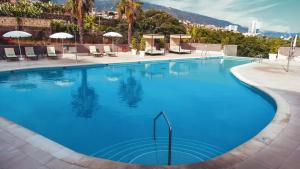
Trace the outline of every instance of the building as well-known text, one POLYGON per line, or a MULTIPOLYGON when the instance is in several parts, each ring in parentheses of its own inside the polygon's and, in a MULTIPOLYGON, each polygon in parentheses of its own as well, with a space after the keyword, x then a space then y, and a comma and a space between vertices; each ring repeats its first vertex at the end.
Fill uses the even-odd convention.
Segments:
POLYGON ((206 24, 202 24, 194 23, 188 20, 179 20, 179 22, 183 23, 185 26, 192 27, 204 28, 214 30, 218 30, 225 31, 227 30, 223 27, 219 27, 214 25, 206 24))
POLYGON ((229 31, 238 32, 238 25, 229 25, 224 28, 229 31))
POLYGON ((256 36, 257 34, 257 22, 256 21, 252 21, 251 27, 249 27, 248 31, 249 35, 256 36))
MULTIPOLYGON (((117 12, 113 11, 102 11, 98 12, 94 10, 93 10, 92 14, 97 17, 101 17, 100 18, 111 20, 109 19, 117 19, 119 18, 119 14, 117 12)), ((122 19, 124 19, 124 18, 122 15, 122 19)))

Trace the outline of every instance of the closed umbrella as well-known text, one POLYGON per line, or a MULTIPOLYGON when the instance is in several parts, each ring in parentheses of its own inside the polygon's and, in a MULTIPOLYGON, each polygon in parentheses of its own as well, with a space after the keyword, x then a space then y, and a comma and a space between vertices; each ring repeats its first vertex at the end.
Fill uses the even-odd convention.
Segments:
POLYGON ((290 50, 288 59, 287 68, 287 72, 289 72, 290 66, 290 61, 292 58, 294 54, 296 48, 298 35, 296 33, 295 39, 294 37, 294 41, 291 42, 290 50))
POLYGON ((70 39, 74 37, 74 36, 68 33, 62 32, 58 32, 60 33, 55 33, 49 36, 50 38, 55 39, 61 39, 62 41, 62 56, 64 54, 63 43, 63 39, 70 39))
POLYGON ((22 38, 29 37, 33 36, 31 34, 23 31, 12 31, 8 32, 4 34, 3 33, 3 37, 8 38, 17 38, 18 40, 18 41, 19 50, 20 54, 22 60, 23 58, 21 54, 21 50, 20 43, 19 39, 22 38))
POLYGON ((119 38, 123 37, 120 33, 114 32, 109 32, 107 33, 106 33, 103 35, 104 37, 111 38, 112 42, 113 45, 113 38, 119 38))
POLYGON ((296 35, 294 41, 293 46, 294 50, 296 48, 298 35, 296 35))

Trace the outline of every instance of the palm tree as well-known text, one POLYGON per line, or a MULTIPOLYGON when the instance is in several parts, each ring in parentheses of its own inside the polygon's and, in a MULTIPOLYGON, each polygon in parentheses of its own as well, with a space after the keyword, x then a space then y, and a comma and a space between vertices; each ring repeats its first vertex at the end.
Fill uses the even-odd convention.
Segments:
POLYGON ((142 3, 138 1, 130 0, 120 0, 120 1, 117 6, 117 10, 119 14, 119 18, 120 17, 124 14, 125 14, 127 19, 128 25, 128 44, 132 43, 131 42, 133 30, 133 26, 135 22, 137 15, 142 11, 141 9, 142 3))
POLYGON ((83 26, 84 28, 83 20, 85 15, 91 12, 94 4, 94 0, 67 0, 66 8, 71 12, 71 14, 75 16, 77 20, 77 24, 79 28, 80 43, 83 43, 83 26))

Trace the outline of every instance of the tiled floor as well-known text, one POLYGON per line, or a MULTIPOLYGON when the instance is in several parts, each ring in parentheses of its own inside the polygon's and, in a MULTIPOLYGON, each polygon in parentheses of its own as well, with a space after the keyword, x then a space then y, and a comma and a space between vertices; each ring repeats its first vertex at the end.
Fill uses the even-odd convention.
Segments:
POLYGON ((240 67, 236 69, 241 75, 250 80, 260 85, 269 89, 278 94, 286 100, 289 105, 291 116, 287 125, 283 130, 274 140, 271 144, 267 146, 244 162, 242 162, 235 167, 238 169, 254 168, 279 169, 296 169, 300 168, 300 131, 300 84, 300 67, 299 63, 293 62, 292 64, 292 68, 289 72, 285 72, 286 62, 270 62, 266 61, 260 64, 254 64, 240 67))
MULTIPOLYGON (((234 68, 233 73, 241 79, 259 87, 267 92, 271 93, 280 104, 278 110, 277 116, 272 123, 264 131, 247 143, 228 153, 222 156, 203 163, 184 166, 169 167, 172 168, 182 168, 186 169, 193 168, 210 168, 259 169, 296 169, 300 168, 300 103, 300 63, 293 63, 291 72, 284 72, 284 62, 264 62, 262 63, 255 63, 248 65, 234 68), (261 137, 268 138, 262 141, 261 137)), ((118 168, 122 169, 129 168, 137 169, 140 168, 169 168, 167 167, 150 167, 124 164, 101 159, 92 158, 72 151, 60 145, 4 119, 0 117, 0 169, 79 169, 83 168, 98 169, 113 169, 118 168)), ((196 54, 179 56, 179 55, 158 56, 141 58, 131 56, 128 54, 123 54, 117 58, 105 57, 101 58, 87 57, 80 57, 79 64, 111 63, 169 59, 190 58, 198 58, 196 54)), ((73 56, 69 56, 63 59, 55 60, 25 61, 8 63, 4 61, 0 61, 0 71, 26 68, 59 66, 78 65, 73 56)))

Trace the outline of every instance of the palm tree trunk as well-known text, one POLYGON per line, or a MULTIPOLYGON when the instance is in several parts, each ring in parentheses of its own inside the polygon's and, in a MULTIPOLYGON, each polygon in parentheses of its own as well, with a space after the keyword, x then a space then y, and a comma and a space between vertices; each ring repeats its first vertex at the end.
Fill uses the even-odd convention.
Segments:
POLYGON ((133 23, 129 22, 128 27, 128 44, 131 44, 132 36, 132 24, 133 23))
POLYGON ((83 22, 82 18, 78 18, 77 22, 79 29, 79 40, 80 44, 83 44, 83 22))

